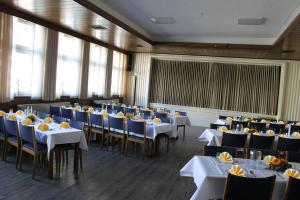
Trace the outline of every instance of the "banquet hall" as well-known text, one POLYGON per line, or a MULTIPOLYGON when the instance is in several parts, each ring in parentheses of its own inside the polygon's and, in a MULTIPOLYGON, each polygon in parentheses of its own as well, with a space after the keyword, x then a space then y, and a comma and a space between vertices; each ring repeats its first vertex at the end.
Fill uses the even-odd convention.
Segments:
POLYGON ((300 0, 263 0, 259 1, 235 0, 220 1, 214 0, 61 0, 0 0, 0 200, 46 199, 83 200, 221 200, 300 200, 300 7, 300 0))

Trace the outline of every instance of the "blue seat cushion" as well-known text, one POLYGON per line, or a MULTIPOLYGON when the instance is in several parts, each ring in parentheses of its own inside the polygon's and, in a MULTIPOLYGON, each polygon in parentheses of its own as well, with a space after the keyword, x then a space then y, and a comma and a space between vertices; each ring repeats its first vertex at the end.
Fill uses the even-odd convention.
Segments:
POLYGON ((0 132, 0 139, 2 139, 2 141, 5 137, 6 136, 2 133, 4 132, 0 132))
POLYGON ((17 144, 18 140, 17 142, 17 137, 15 136, 8 136, 7 140, 9 141, 16 142, 17 144))
MULTIPOLYGON (((37 144, 37 147, 39 151, 42 150, 46 150, 47 149, 47 145, 45 144, 37 144)), ((33 149, 32 150, 34 149, 33 143, 27 143, 23 144, 23 146, 29 149, 33 149)))

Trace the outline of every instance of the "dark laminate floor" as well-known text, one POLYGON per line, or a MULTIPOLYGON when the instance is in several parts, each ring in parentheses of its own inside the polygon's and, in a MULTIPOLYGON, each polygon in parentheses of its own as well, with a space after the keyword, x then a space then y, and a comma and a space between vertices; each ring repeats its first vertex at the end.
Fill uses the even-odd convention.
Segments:
POLYGON ((198 138, 203 129, 198 127, 187 128, 186 139, 183 143, 181 136, 178 141, 171 141, 170 146, 170 152, 167 154, 162 141, 161 146, 161 154, 159 157, 142 159, 131 152, 126 157, 118 152, 105 151, 94 144, 89 145, 89 151, 84 153, 84 169, 76 180, 72 172, 72 162, 66 167, 62 168, 61 180, 49 180, 46 175, 46 171, 39 167, 35 181, 31 179, 31 172, 32 167, 29 159, 25 159, 22 172, 16 171, 14 163, 15 159, 14 154, 9 155, 7 162, 0 161, 0 199, 24 199, 28 200, 43 199, 59 199, 70 200, 81 199, 88 200, 92 199, 109 200, 123 200, 127 199, 138 200, 146 200, 150 199, 161 200, 184 200, 189 199, 196 189, 195 185, 192 178, 180 177, 179 170, 196 154, 200 154, 201 145, 197 138, 198 138))

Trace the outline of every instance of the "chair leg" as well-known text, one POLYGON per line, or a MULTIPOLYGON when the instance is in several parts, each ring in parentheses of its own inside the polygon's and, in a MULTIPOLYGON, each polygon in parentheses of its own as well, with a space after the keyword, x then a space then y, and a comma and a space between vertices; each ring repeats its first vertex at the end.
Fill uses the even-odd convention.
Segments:
POLYGON ((36 164, 37 158, 36 160, 36 155, 34 155, 33 162, 33 166, 32 179, 35 179, 36 168, 36 164))
POLYGON ((23 150, 21 150, 20 155, 20 160, 19 167, 19 171, 23 170, 22 169, 22 165, 23 155, 23 150))
POLYGON ((82 163, 82 150, 80 148, 79 154, 80 158, 79 156, 80 161, 80 165, 81 171, 83 170, 82 163))
POLYGON ((185 139, 185 126, 183 126, 183 142, 185 139))
POLYGON ((68 166, 68 160, 69 162, 68 155, 68 149, 65 150, 66 156, 66 163, 68 166))
POLYGON ((20 149, 21 148, 17 147, 17 151, 16 160, 16 169, 18 169, 19 162, 20 154, 20 149))
POLYGON ((169 152, 169 137, 167 137, 167 152, 169 152))

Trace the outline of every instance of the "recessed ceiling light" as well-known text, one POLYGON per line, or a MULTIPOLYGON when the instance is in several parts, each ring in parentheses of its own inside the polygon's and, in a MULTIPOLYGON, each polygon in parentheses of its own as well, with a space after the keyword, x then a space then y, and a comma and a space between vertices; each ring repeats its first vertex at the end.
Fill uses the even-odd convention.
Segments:
POLYGON ((93 29, 100 30, 106 30, 107 28, 101 25, 93 25, 91 26, 93 29))
POLYGON ((265 18, 238 18, 238 24, 241 25, 261 25, 265 24, 267 19, 265 18))
POLYGON ((150 20, 155 24, 172 24, 176 23, 176 19, 175 21, 174 17, 151 17, 150 20))

